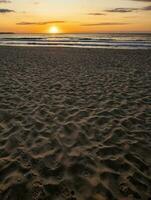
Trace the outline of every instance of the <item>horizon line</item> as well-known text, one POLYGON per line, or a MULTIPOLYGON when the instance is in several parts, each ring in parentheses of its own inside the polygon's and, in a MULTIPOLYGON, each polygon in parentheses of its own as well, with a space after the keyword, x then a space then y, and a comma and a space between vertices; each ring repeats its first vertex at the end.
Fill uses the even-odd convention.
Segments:
MULTIPOLYGON (((151 31, 107 31, 103 32, 104 31, 100 32, 65 32, 55 33, 56 35, 59 34, 94 34, 109 33, 150 33, 151 35, 151 31)), ((52 33, 42 32, 19 32, 5 31, 7 32, 3 31, 0 31, 0 34, 48 34, 52 35, 52 33)))

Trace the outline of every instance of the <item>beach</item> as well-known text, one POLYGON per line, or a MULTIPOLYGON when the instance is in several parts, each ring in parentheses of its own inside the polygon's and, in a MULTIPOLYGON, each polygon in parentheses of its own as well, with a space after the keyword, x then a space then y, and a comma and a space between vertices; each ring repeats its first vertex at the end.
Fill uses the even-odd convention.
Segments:
POLYGON ((0 200, 120 200, 151 200, 151 50, 106 49, 72 48, 20 47, 0 47, 0 200))

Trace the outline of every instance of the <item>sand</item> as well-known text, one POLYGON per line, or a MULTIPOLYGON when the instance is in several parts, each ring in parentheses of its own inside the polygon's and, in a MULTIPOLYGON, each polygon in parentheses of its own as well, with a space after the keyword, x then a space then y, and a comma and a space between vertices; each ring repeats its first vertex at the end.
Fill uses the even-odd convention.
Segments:
POLYGON ((151 50, 124 50, 57 48, 15 47, 1 47, 0 50, 0 200, 133 200, 137 199, 146 200, 151 200, 151 50))

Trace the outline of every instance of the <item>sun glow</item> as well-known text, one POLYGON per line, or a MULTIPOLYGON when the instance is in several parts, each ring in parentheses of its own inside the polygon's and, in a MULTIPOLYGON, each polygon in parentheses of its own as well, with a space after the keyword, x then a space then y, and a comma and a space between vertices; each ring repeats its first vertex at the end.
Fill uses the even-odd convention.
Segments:
POLYGON ((59 28, 56 26, 52 26, 51 28, 50 26, 49 33, 54 34, 59 33, 59 28))

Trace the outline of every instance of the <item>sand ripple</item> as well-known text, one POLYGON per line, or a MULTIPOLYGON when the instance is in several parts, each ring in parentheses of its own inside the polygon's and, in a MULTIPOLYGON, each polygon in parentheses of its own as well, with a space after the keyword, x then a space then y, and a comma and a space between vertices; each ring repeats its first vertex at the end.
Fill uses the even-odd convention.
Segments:
POLYGON ((150 200, 151 196, 151 96, 151 51, 112 50, 66 49, 61 48, 57 49, 39 48, 0 48, 0 199, 5 200, 130 200, 140 199, 143 200, 150 200))

